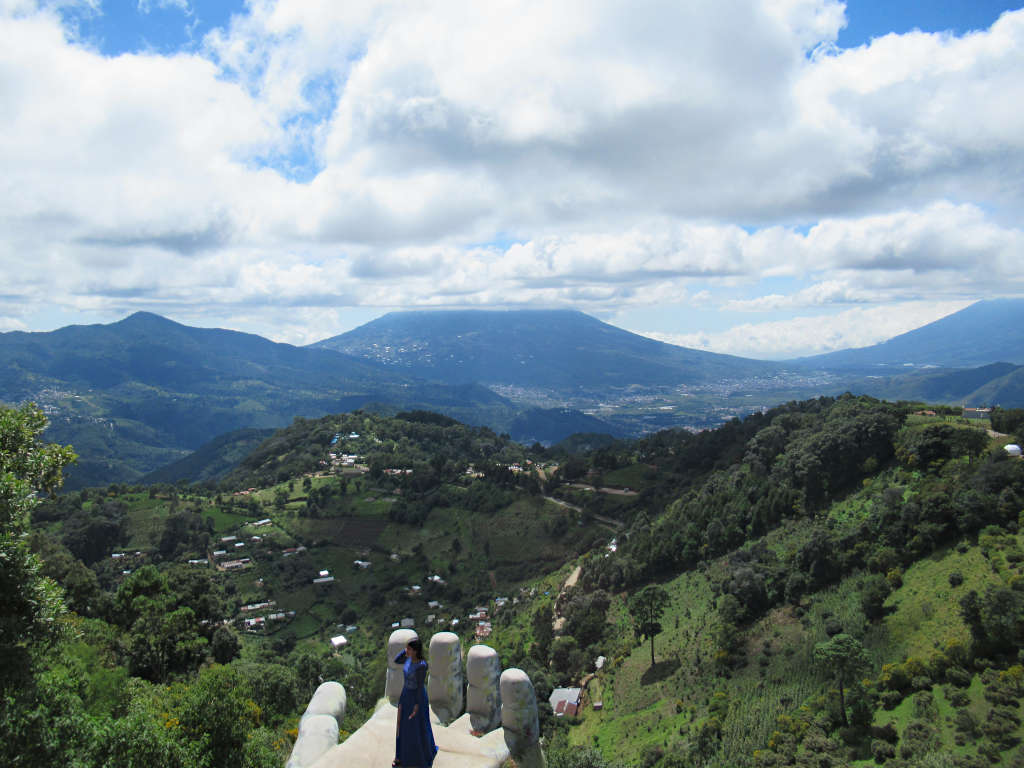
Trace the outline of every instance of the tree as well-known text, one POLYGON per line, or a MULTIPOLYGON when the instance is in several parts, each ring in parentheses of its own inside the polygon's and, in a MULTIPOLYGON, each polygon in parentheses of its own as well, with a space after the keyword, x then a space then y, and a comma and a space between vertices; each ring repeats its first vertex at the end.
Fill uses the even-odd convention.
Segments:
POLYGON ((835 676, 838 690, 838 701, 841 720, 844 726, 848 725, 844 693, 844 689, 857 673, 869 665, 868 657, 860 641, 846 633, 839 633, 826 642, 816 644, 813 654, 814 661, 824 670, 832 672, 835 676))
POLYGON ((865 578, 861 588, 861 607, 866 617, 872 621, 880 618, 885 615, 884 603, 892 590, 888 581, 882 574, 872 574, 865 578))
POLYGON ((654 637, 662 631, 660 620, 669 602, 669 596, 665 589, 657 585, 649 585, 629 601, 629 610, 633 621, 634 631, 637 638, 649 639, 651 644, 651 667, 655 665, 654 648, 654 637))
POLYGON ((233 631, 224 626, 220 626, 214 631, 211 643, 211 652, 215 661, 221 664, 225 664, 229 662, 239 654, 240 644, 238 637, 233 631))
POLYGON ((40 493, 50 493, 62 483, 62 468, 76 458, 70 447, 42 443, 39 438, 46 426, 45 416, 33 403, 15 409, 0 407, 0 659, 4 660, 0 672, 0 684, 8 671, 17 669, 16 657, 21 655, 30 644, 51 635, 55 624, 54 620, 64 609, 60 591, 53 581, 40 575, 40 559, 30 550, 27 536, 30 515, 40 493))

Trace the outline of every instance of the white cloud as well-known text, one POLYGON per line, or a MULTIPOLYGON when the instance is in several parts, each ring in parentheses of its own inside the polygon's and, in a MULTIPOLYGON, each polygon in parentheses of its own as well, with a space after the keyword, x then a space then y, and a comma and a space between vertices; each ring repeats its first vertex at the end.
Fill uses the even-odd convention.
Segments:
MULTIPOLYGON (((53 9, 18 0, 0 0, 0 266, 19 316, 47 301, 78 312, 140 308, 215 312, 254 325, 261 312, 283 320, 276 337, 302 339, 329 307, 574 305, 586 310, 676 302, 684 296, 737 311, 795 312, 805 308, 961 301, 990 294, 1024 295, 1024 277, 1017 265, 1024 241, 1024 113, 1024 11, 1006 14, 990 29, 961 37, 938 34, 891 35, 843 52, 832 46, 845 18, 836 0, 726 0, 717 4, 507 1, 409 3, 252 0, 226 29, 213 31, 198 54, 105 56, 76 42, 53 9), (810 286, 790 295, 756 290, 762 279, 782 277, 810 286), (298 182, 268 165, 313 168, 313 178, 298 182), (511 247, 478 245, 510 239, 511 247)), ((898 324, 914 314, 903 310, 877 316, 898 324)), ((718 342, 736 346, 748 328, 718 342)))
POLYGON ((849 309, 832 316, 800 316, 785 320, 742 324, 721 332, 677 334, 649 332, 642 335, 682 346, 754 358, 778 360, 876 344, 960 310, 972 302, 966 301, 951 302, 918 302, 849 309))
POLYGON ((140 13, 150 13, 154 7, 162 9, 176 8, 185 13, 191 13, 191 9, 189 0, 138 0, 137 6, 140 13))

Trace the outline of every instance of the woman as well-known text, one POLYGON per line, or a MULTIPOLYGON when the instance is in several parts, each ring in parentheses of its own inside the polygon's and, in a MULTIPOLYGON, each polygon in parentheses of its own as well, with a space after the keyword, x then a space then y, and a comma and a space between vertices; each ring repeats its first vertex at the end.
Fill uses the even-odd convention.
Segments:
POLYGON ((404 650, 395 657, 394 663, 403 665, 404 685, 398 704, 395 757, 392 767, 415 768, 430 768, 437 752, 429 719, 429 709, 426 687, 427 664, 422 657, 422 642, 417 638, 410 641, 404 650))

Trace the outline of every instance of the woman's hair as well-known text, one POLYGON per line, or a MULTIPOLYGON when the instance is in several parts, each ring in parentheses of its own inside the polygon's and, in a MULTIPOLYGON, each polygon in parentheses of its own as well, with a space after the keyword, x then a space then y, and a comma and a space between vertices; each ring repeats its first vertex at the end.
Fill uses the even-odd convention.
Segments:
POLYGON ((421 640, 417 638, 408 642, 409 647, 411 647, 415 652, 418 660, 423 660, 423 648, 421 640))

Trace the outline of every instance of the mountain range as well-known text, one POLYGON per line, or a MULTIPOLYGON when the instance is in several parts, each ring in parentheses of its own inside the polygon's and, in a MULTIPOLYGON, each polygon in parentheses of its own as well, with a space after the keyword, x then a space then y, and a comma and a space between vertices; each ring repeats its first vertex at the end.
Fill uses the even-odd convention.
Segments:
POLYGON ((182 457, 221 434, 245 428, 274 428, 288 423, 296 416, 317 416, 376 404, 437 409, 469 421, 511 419, 515 408, 487 388, 472 384, 453 387, 420 381, 376 364, 332 351, 275 343, 259 336, 229 330, 192 328, 153 314, 141 312, 109 325, 72 326, 46 333, 0 333, 0 400, 8 402, 37 401, 50 416, 50 440, 72 443, 81 458, 68 473, 69 487, 132 479, 182 457))
MULTIPOLYGON (((575 432, 635 435, 670 426, 703 427, 789 399, 851 390, 894 399, 1024 405, 1024 300, 982 301, 936 322, 874 346, 782 362, 761 361, 677 347, 634 334, 575 311, 448 311, 391 313, 344 334, 302 348, 235 331, 189 327, 144 311, 107 325, 71 326, 47 333, 0 332, 0 402, 35 400, 50 416, 49 439, 74 444, 81 460, 69 473, 69 487, 137 479, 235 430, 278 428, 294 419, 362 408, 392 411, 415 408, 436 410, 471 424, 487 425, 520 441, 554 443, 575 432)), ((167 476, 196 477, 195 466, 210 462, 209 477, 230 466, 218 453, 241 454, 233 439, 223 439, 167 476)), ((242 432, 245 446, 253 436, 242 432)))
POLYGON ((454 383, 476 383, 566 392, 591 391, 606 393, 609 389, 645 386, 699 385, 718 380, 773 375, 783 368, 779 364, 691 349, 665 343, 620 329, 575 310, 530 310, 508 311, 467 310, 463 311, 421 311, 389 313, 347 333, 315 343, 314 348, 335 350, 425 379, 454 383))
POLYGON ((1006 362, 1024 366, 1024 299, 996 299, 977 302, 959 311, 921 327, 868 347, 842 350, 792 361, 801 364, 833 370, 863 370, 892 368, 902 366, 960 368, 982 366, 995 362, 1006 362))

